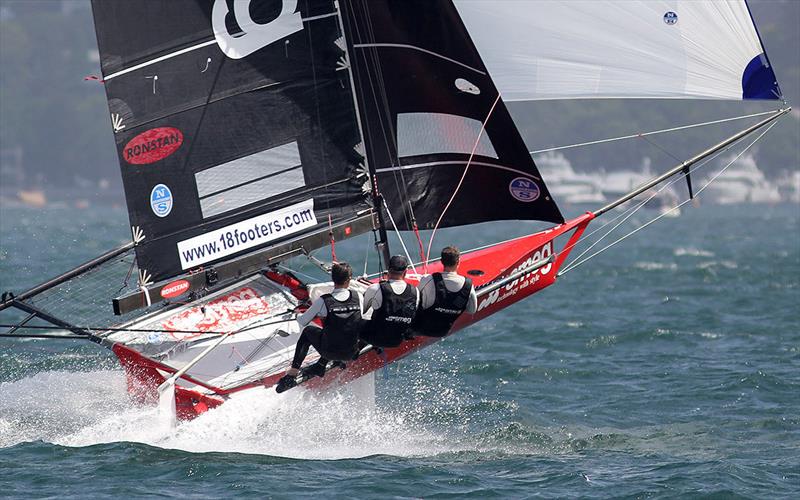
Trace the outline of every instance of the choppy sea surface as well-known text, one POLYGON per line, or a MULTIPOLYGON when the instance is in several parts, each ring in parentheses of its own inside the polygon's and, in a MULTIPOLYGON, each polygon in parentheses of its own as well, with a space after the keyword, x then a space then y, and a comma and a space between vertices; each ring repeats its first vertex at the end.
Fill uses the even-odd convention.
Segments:
MULTIPOLYGON (((687 208, 680 218, 661 220, 563 276, 554 286, 375 375, 375 398, 361 387, 320 393, 298 390, 279 396, 255 390, 169 432, 159 425, 155 408, 138 406, 127 400, 124 377, 110 352, 81 341, 0 340, 0 497, 98 497, 413 498, 606 498, 800 498, 800 208, 796 205, 687 208)), ((115 208, 59 209, 2 208, 0 212, 0 290, 23 290, 128 239, 126 213, 115 208)), ((497 223, 466 230, 439 231, 434 246, 454 242, 465 248, 525 233, 533 226, 516 223, 497 223)), ((336 250, 363 261, 363 244, 343 243, 336 250)), ((641 211, 620 228, 625 234, 655 215, 641 211)))

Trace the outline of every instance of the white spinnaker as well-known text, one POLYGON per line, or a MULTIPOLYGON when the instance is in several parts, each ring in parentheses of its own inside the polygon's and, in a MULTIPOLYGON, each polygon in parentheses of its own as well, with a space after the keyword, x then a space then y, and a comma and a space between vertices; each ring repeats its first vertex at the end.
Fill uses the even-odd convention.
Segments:
POLYGON ((764 51, 744 0, 455 0, 455 4, 495 83, 506 101, 575 98, 685 98, 742 99, 742 76, 749 62, 764 51), (677 21, 671 24, 664 20, 667 13, 677 13, 677 21))

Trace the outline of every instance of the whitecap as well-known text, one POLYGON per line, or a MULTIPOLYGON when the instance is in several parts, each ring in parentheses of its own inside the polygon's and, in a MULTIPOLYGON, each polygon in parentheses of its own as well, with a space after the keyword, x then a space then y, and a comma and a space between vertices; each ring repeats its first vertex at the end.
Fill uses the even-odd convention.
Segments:
POLYGON ((636 262, 634 265, 635 268, 640 269, 647 271, 664 270, 676 270, 678 267, 676 263, 669 263, 651 262, 646 261, 642 262, 636 262))
POLYGON ((704 257, 714 257, 715 255, 713 252, 695 248, 693 247, 678 247, 673 252, 675 256, 681 256, 704 257))

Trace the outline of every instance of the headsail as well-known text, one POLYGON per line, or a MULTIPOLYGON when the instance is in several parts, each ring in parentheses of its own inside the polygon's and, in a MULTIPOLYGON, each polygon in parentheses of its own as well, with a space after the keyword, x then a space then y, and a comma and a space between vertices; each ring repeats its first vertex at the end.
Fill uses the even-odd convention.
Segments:
POLYGON ((444 227, 504 219, 528 219, 563 222, 561 213, 553 201, 514 123, 452 2, 423 0, 396 2, 385 0, 341 0, 348 50, 353 69, 370 165, 377 175, 378 185, 401 229, 411 229, 413 216, 421 227, 433 227, 455 190, 474 150, 475 154, 464 181, 440 225, 444 227))
POLYGON ((781 99, 781 92, 745 0, 569 0, 454 0, 457 9, 504 98, 512 100, 618 97, 626 98, 781 99))
POLYGON ((334 1, 250 2, 174 0, 152 1, 94 0, 93 9, 104 78, 134 237, 142 240, 137 247, 138 267, 156 281, 190 269, 305 233, 326 230, 329 221, 347 220, 367 207, 368 178, 360 152, 361 142, 348 76, 339 63, 343 53, 334 1))

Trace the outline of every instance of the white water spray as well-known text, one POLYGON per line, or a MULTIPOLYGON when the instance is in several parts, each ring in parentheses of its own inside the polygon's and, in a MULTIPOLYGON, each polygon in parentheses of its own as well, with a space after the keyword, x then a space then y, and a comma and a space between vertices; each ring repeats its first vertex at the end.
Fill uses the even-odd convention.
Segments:
POLYGON ((175 430, 162 426, 157 407, 136 405, 127 399, 124 375, 117 371, 78 372, 41 372, 26 379, 0 384, 0 447, 8 447, 23 442, 41 440, 67 446, 79 447, 111 442, 136 442, 164 448, 179 449, 192 452, 235 452, 308 459, 341 459, 383 454, 401 456, 427 456, 455 450, 451 439, 408 422, 409 413, 377 409, 374 403, 374 380, 370 375, 336 390, 321 393, 299 389, 280 395, 271 390, 251 390, 237 395, 221 406, 192 421, 180 422, 175 430))

